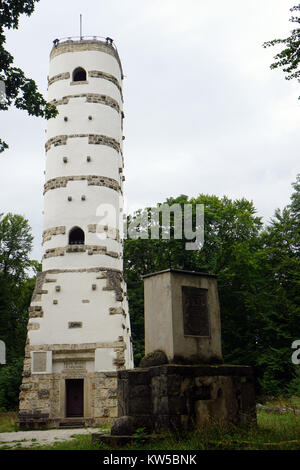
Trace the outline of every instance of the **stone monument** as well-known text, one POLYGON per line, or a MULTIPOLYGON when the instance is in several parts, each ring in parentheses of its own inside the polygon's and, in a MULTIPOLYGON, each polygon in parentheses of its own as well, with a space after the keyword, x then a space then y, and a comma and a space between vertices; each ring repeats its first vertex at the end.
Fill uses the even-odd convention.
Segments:
POLYGON ((169 362, 193 364, 191 363, 222 363, 221 340, 221 325, 216 276, 180 270, 173 270, 168 270, 144 276, 145 320, 145 355, 157 350, 163 350, 167 356, 169 362))
POLYGON ((112 429, 112 435, 125 433, 128 425, 130 429, 143 426, 150 431, 193 429, 211 421, 220 421, 237 425, 247 425, 256 419, 254 385, 254 380, 251 366, 225 365, 222 358, 220 316, 216 277, 208 274, 179 270, 170 269, 144 276, 145 308, 145 338, 146 356, 142 359, 139 369, 118 371, 118 391, 119 417, 112 429))

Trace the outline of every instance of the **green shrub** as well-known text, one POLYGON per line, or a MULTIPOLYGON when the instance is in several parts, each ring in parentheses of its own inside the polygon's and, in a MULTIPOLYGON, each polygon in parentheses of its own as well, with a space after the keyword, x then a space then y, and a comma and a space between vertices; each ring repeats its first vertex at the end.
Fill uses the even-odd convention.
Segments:
POLYGON ((0 410, 3 411, 15 410, 18 408, 19 394, 19 389, 22 380, 23 358, 13 360, 10 364, 6 365, 2 365, 0 368, 0 410))
POLYGON ((295 376, 290 383, 287 388, 287 391, 289 395, 296 395, 300 396, 300 367, 298 367, 295 372, 295 376))

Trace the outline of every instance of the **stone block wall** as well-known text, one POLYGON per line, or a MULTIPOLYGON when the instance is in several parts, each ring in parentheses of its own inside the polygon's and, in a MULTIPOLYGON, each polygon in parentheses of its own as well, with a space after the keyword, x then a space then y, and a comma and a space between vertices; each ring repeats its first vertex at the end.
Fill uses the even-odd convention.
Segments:
POLYGON ((118 372, 118 417, 129 416, 133 418, 137 427, 145 426, 151 431, 159 432, 168 429, 178 430, 195 428, 211 421, 218 421, 240 425, 248 425, 256 418, 255 404, 254 381, 251 367, 243 366, 219 365, 195 365, 187 366, 170 364, 161 366, 155 366, 143 369, 127 370, 118 372))
POLYGON ((58 374, 42 374, 44 375, 31 374, 25 377, 23 373, 23 379, 21 387, 19 407, 19 423, 20 427, 38 428, 44 426, 55 428, 67 421, 64 411, 64 403, 65 399, 64 392, 65 386, 64 382, 66 377, 71 378, 83 378, 85 383, 84 388, 87 393, 85 397, 85 417, 76 419, 86 426, 96 426, 113 424, 117 416, 117 372, 101 372, 89 373, 78 370, 71 374, 69 369, 66 373, 58 374))

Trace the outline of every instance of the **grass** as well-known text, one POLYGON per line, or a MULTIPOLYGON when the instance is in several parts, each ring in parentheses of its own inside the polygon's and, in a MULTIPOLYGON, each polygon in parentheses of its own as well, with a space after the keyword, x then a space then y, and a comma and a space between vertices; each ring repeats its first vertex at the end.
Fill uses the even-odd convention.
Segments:
MULTIPOLYGON (((72 440, 68 441, 60 442, 56 442, 51 445, 36 446, 31 445, 26 449, 33 450, 99 450, 99 445, 96 443, 92 443, 90 435, 74 435, 72 440)), ((23 450, 27 448, 22 447, 23 450)), ((95 428, 95 432, 97 431, 95 428)), ((0 449, 1 451, 1 446, 0 449)))
POLYGON ((10 432, 17 431, 18 429, 17 420, 18 416, 17 412, 2 412, 4 413, 0 413, 0 433, 5 432, 10 432))
MULTIPOLYGON (((145 442, 143 436, 133 445, 128 445, 117 449, 128 450, 140 449, 151 450, 263 450, 300 450, 300 416, 290 412, 280 414, 267 412, 260 409, 257 414, 257 424, 248 429, 238 428, 234 426, 214 424, 200 428, 193 432, 183 435, 169 434, 165 433, 156 440, 145 442)), ((27 448, 43 450, 109 450, 113 448, 97 443, 92 443, 91 435, 74 435, 72 440, 41 446, 32 439, 27 448)), ((5 417, 0 414, 0 429, 14 431, 15 421, 13 421, 14 414, 5 413, 5 417)), ((298 407, 300 397, 294 397, 292 401, 280 399, 267 403, 275 406, 298 407)), ((10 448, 6 445, 1 445, 1 434, 0 436, 0 449, 10 448)), ((19 449, 20 445, 13 449, 19 449)))
POLYGON ((264 402, 265 406, 285 407, 300 410, 300 396, 292 396, 287 398, 285 397, 279 397, 275 399, 269 400, 268 399, 265 403, 264 402))
MULTIPOLYGON (((300 450, 300 417, 291 413, 286 413, 282 415, 267 413, 263 410, 258 412, 257 421, 257 426, 253 426, 249 429, 244 429, 226 425, 217 424, 203 427, 185 435, 167 434, 163 434, 160 439, 151 442, 145 443, 141 435, 141 440, 133 445, 128 445, 117 449, 124 450, 195 450, 300 450)), ((112 450, 113 448, 96 443, 92 443, 91 435, 74 435, 73 440, 62 442, 57 442, 52 445, 46 445, 42 446, 34 445, 27 448, 34 450, 112 450)), ((8 448, 5 444, 1 449, 8 448)))
MULTIPOLYGON (((257 417, 257 426, 253 426, 249 429, 243 429, 232 426, 228 426, 217 424, 203 427, 182 437, 174 435, 165 436, 161 440, 141 446, 128 446, 123 449, 137 449, 142 448, 148 450, 156 449, 159 450, 272 450, 300 450, 300 417, 288 412, 284 415, 272 414, 260 411, 257 417)), ((109 448, 102 446, 102 450, 109 448)))
MULTIPOLYGON (((11 449, 16 450, 20 449, 25 450, 99 450, 99 445, 96 443, 92 443, 90 435, 72 435, 72 440, 60 442, 56 442, 51 445, 32 445, 32 441, 37 441, 32 439, 27 447, 21 446, 22 441, 18 441, 14 446, 9 445, 6 443, 0 443, 0 450, 4 450, 11 449)), ((95 433, 97 430, 95 428, 95 433)), ((14 440, 10 442, 15 442, 14 440)))

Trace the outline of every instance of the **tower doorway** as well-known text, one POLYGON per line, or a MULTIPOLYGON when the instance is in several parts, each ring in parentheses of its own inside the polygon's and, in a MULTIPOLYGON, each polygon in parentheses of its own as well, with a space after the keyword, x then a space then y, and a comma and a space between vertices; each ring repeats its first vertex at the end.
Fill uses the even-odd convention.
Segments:
POLYGON ((84 401, 83 397, 84 393, 84 379, 66 379, 66 417, 84 417, 84 401))

